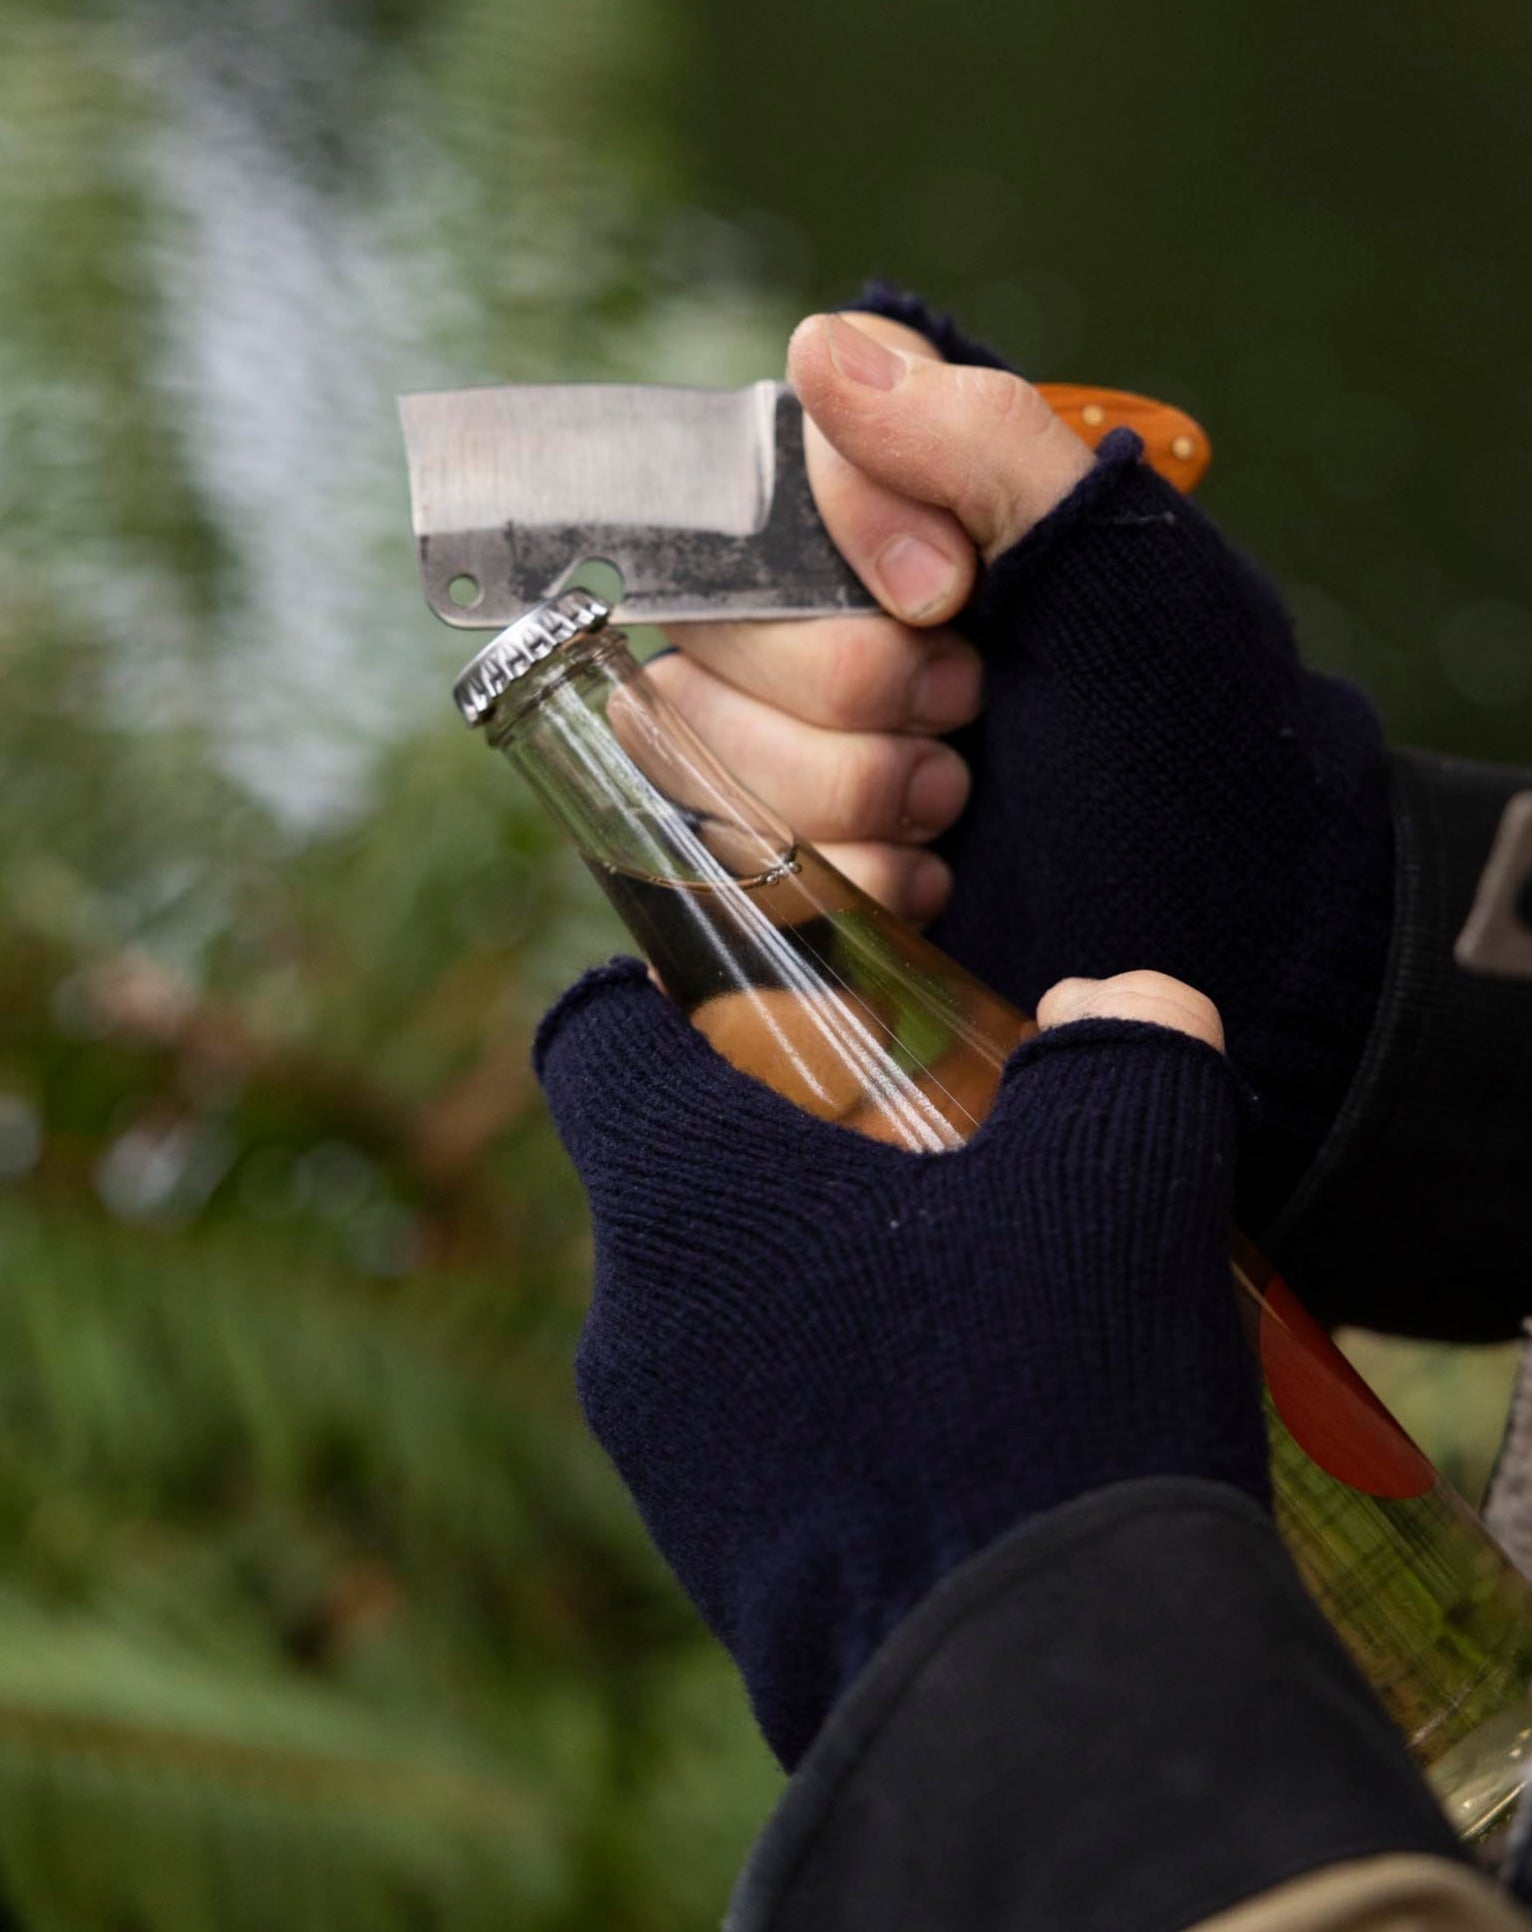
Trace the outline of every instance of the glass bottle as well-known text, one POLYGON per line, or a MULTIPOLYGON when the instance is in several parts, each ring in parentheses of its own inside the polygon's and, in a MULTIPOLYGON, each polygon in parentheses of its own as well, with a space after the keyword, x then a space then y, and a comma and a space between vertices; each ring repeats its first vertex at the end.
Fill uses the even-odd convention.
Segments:
MULTIPOLYGON (((725 1058, 817 1116, 918 1152, 958 1147, 986 1116, 1007 1058, 1036 1026, 854 886, 727 774, 636 663, 600 598, 575 590, 538 607, 488 644, 463 672, 454 691, 465 717, 505 754, 568 833, 671 996, 725 1058)), ((1264 1374, 1277 1525, 1306 1583, 1397 1723, 1462 1837, 1480 1840, 1507 1818, 1532 1766, 1532 1589, 1251 1244, 1235 1236, 1232 1276, 1264 1374)))

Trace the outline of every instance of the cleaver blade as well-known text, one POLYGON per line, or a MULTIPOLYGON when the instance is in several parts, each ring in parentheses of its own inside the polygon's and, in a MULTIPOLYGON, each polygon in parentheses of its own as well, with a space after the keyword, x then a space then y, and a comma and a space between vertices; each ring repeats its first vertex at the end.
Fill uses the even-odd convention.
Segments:
POLYGON ((608 383, 518 384, 408 394, 400 398, 415 538, 426 599, 438 616, 461 629, 502 627, 557 590, 580 562, 595 557, 614 565, 626 586, 614 616, 633 623, 804 617, 877 610, 875 600, 835 548, 815 507, 805 469, 802 407, 786 385, 765 379, 740 390, 608 383))

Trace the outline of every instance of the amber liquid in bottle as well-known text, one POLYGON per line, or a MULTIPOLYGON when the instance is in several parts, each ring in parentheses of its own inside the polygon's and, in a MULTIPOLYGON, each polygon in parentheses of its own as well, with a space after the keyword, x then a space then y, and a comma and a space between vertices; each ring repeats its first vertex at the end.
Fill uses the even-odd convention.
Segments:
MULTIPOLYGON (((670 996, 727 1060, 819 1117, 915 1152, 956 1149, 986 1117, 1008 1057, 1035 1025, 873 901, 733 782, 646 679, 616 636, 608 633, 539 668, 490 719, 490 733, 561 820, 670 996)), ((1462 1836, 1480 1839, 1504 1820, 1526 1780, 1532 1741, 1532 1589, 1248 1242, 1235 1237, 1232 1279, 1264 1371, 1277 1525, 1307 1585, 1392 1715, 1462 1836)))
POLYGON ((591 868, 671 997, 725 1058, 808 1111, 879 1139, 936 1150, 961 1144, 985 1118, 1007 1057, 1036 1027, 859 891, 810 847, 795 843, 776 867, 720 890, 641 877, 598 861, 591 868))

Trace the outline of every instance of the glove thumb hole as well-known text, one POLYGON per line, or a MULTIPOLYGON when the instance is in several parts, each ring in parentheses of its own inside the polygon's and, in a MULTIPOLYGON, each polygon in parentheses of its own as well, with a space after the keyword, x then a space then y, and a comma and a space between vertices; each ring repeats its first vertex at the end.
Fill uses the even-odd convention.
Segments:
MULTIPOLYGON (((1190 1143, 1209 1136, 1217 1146, 1249 1126, 1255 1114, 1254 1096, 1224 1055, 1222 1025, 1215 1005, 1197 990, 1165 975, 1148 971, 1123 974, 1105 980, 1069 979, 1048 990, 1037 1007, 1041 1031, 1012 1055, 990 1123, 997 1132, 1058 1150, 1060 1141, 1079 1133, 1089 1141, 1104 1136, 1121 1154, 1148 1125, 1150 1143, 1163 1133, 1190 1143)), ((1150 1144, 1143 1156, 1154 1166, 1160 1157, 1150 1144)))

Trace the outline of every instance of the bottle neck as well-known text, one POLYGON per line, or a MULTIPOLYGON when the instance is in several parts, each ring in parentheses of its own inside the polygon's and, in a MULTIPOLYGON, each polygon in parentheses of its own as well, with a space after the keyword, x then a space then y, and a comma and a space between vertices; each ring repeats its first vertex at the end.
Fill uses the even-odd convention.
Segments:
POLYGON ((790 830, 728 775, 632 656, 623 633, 608 630, 574 639, 507 687, 485 723, 490 740, 524 776, 539 799, 564 827, 588 862, 599 868, 677 885, 701 886, 766 877, 790 862, 793 842, 790 830))

